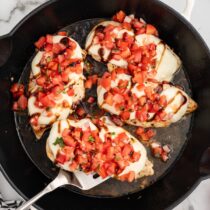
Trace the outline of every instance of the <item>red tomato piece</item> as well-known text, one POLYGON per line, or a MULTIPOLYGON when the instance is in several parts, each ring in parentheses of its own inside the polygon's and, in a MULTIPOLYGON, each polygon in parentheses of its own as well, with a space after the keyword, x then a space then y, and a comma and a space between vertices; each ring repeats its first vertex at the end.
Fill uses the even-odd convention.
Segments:
POLYGON ((18 106, 21 110, 25 110, 27 108, 28 102, 27 98, 23 95, 21 95, 18 100, 17 102, 18 106))
POLYGON ((158 32, 156 28, 152 25, 151 24, 147 24, 146 27, 146 34, 148 34, 158 36, 158 32))
POLYGON ((39 49, 40 49, 44 46, 46 42, 46 38, 43 36, 41 37, 40 37, 38 41, 34 43, 35 46, 39 49))
POLYGON ((66 161, 66 155, 62 153, 58 152, 58 153, 56 157, 56 162, 62 164, 64 164, 66 161))
POLYGON ((70 96, 74 96, 74 89, 73 88, 69 88, 67 92, 68 95, 70 96))
POLYGON ((110 74, 106 74, 108 75, 105 74, 104 75, 101 79, 100 81, 100 85, 108 91, 110 90, 111 86, 111 79, 110 74))
POLYGON ((60 31, 56 34, 63 36, 67 36, 67 32, 65 31, 60 31))
POLYGON ((83 116, 86 112, 85 111, 82 107, 79 107, 76 111, 76 112, 79 116, 83 116))
POLYGON ((53 42, 53 36, 48 34, 47 36, 46 34, 46 42, 50 44, 54 43, 53 42))
POLYGON ((93 84, 93 83, 92 79, 87 79, 85 82, 85 88, 87 89, 91 89, 93 84))
POLYGON ((123 22, 126 15, 121 9, 118 13, 117 12, 115 16, 114 14, 113 20, 121 23, 123 22))
POLYGON ((120 115, 122 120, 128 120, 130 117, 130 112, 128 111, 123 111, 120 115))
POLYGON ((23 85, 18 83, 15 83, 11 86, 10 91, 12 94, 14 99, 18 98, 19 97, 24 94, 24 86, 23 85))
POLYGON ((87 102, 91 104, 92 103, 95 101, 95 98, 91 96, 90 96, 87 101, 87 102))

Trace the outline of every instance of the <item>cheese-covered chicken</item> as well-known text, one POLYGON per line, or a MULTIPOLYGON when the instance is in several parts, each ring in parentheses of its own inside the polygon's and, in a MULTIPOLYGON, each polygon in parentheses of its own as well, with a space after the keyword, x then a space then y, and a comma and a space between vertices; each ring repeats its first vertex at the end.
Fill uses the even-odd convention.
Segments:
POLYGON ((97 61, 107 63, 108 70, 111 71, 118 67, 127 68, 133 76, 141 73, 141 79, 143 82, 150 78, 155 79, 160 82, 165 81, 171 81, 175 73, 177 72, 181 65, 181 59, 174 53, 172 49, 159 38, 157 30, 153 25, 145 23, 141 18, 140 20, 131 15, 129 16, 124 16, 122 19, 116 18, 113 19, 117 21, 105 21, 100 23, 93 28, 86 39, 86 45, 85 47, 88 53, 97 61))
POLYGON ((28 110, 30 117, 30 123, 38 140, 47 128, 51 126, 56 120, 66 119, 70 113, 72 113, 76 105, 84 96, 85 88, 84 90, 83 61, 82 51, 77 42, 69 37, 61 35, 48 35, 45 37, 41 37, 35 44, 39 50, 33 59, 31 66, 32 70, 30 75, 29 90, 28 110))
POLYGON ((133 83, 130 75, 126 73, 127 70, 120 69, 116 69, 110 73, 105 73, 99 81, 97 89, 98 103, 99 106, 107 111, 112 114, 119 116, 121 120, 129 124, 138 126, 147 127, 165 127, 180 120, 185 114, 192 112, 197 108, 197 104, 181 89, 170 84, 165 82, 161 83, 153 81, 149 81, 142 83, 144 84, 133 83))
POLYGON ((125 130, 113 124, 108 117, 103 117, 97 120, 97 128, 91 120, 86 118, 78 121, 74 120, 68 120, 68 119, 55 122, 52 127, 50 134, 47 140, 46 147, 47 154, 51 161, 55 162, 60 167, 68 171, 75 172, 81 170, 85 173, 98 173, 102 178, 113 177, 122 180, 132 181, 137 178, 144 176, 148 176, 153 174, 152 163, 148 161, 146 151, 143 145, 125 130), (144 170, 144 174, 140 172, 144 170), (148 168, 145 169, 146 164, 148 168))

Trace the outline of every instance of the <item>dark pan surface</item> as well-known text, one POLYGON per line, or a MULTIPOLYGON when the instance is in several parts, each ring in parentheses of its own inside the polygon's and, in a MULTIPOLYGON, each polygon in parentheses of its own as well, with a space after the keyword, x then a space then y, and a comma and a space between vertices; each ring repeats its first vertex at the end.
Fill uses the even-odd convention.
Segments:
MULTIPOLYGON (((84 195, 100 197, 116 197, 125 195, 139 191, 155 182, 161 177, 170 169, 182 150, 188 139, 191 121, 191 116, 187 116, 181 121, 166 128, 161 128, 157 129, 157 135, 155 138, 163 144, 168 144, 172 148, 171 157, 169 161, 165 163, 158 159, 152 157, 149 147, 147 149, 149 158, 154 164, 155 175, 139 179, 133 183, 121 182, 114 179, 110 179, 102 184, 88 191, 81 191, 74 187, 68 186, 67 188, 84 195)), ((15 113, 15 119, 16 125, 20 140, 26 152, 34 163, 41 171, 44 174, 49 178, 53 179, 59 170, 48 159, 46 155, 45 148, 46 139, 49 133, 47 131, 41 140, 37 141, 29 124, 28 115, 27 113, 15 113)), ((93 26, 103 19, 89 19, 72 24, 62 29, 68 32, 68 34, 78 42, 82 48, 84 48, 85 40, 87 35, 93 26)), ((183 67, 177 74, 174 79, 174 83, 183 87, 188 94, 190 93, 189 83, 183 69, 183 67)), ((88 57, 88 61, 92 63, 93 67, 91 73, 101 76, 106 70, 105 65, 99 63, 88 57)), ((27 86, 29 76, 31 69, 30 65, 31 63, 31 58, 25 67, 19 81, 27 86)), ((90 96, 96 96, 96 87, 91 90, 86 92, 86 99, 90 96)), ((83 103, 91 113, 95 112, 98 108, 96 104, 92 107, 88 106, 84 101, 83 103)), ((134 134, 135 128, 134 126, 125 126, 125 128, 134 134)))

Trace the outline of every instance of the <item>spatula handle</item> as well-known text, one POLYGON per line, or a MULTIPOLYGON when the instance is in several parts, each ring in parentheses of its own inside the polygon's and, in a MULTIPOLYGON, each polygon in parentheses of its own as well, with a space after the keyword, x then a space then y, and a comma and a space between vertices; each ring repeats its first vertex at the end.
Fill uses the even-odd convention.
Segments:
POLYGON ((15 210, 26 210, 40 198, 46 194, 54 190, 55 189, 53 189, 48 186, 46 188, 33 197, 29 200, 23 204, 18 208, 15 210))

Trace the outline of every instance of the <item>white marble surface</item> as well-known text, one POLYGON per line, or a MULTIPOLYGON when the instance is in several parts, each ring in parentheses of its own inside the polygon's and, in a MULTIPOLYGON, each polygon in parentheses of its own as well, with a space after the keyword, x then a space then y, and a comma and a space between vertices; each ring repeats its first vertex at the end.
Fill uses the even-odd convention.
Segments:
MULTIPOLYGON (((47 1, 45 0, 0 0, 0 36, 10 32, 13 27, 26 15, 35 8, 47 1)), ((210 210, 210 180, 206 180, 201 183, 195 190, 192 194, 188 196, 185 200, 172 210, 210 210)), ((191 22, 200 33, 210 48, 210 25, 207 20, 210 20, 210 11, 209 13, 210 5, 210 0, 196 0, 195 6, 193 11, 192 16, 191 22)), ((7 182, 0 172, 0 191, 6 199, 22 199, 7 182)), ((166 3, 175 9, 180 12, 184 9, 186 1, 184 0, 161 0, 166 3)))

